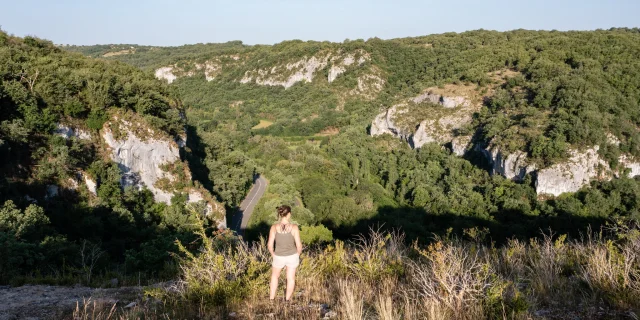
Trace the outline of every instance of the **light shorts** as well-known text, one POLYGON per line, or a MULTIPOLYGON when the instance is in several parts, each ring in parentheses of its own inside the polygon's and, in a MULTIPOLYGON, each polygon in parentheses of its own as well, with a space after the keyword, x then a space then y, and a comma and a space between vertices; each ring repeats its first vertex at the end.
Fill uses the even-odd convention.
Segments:
POLYGON ((299 256, 297 253, 292 255, 286 256, 282 256, 274 255, 273 257, 273 261, 272 266, 276 268, 292 267, 293 268, 298 267, 300 262, 299 256))

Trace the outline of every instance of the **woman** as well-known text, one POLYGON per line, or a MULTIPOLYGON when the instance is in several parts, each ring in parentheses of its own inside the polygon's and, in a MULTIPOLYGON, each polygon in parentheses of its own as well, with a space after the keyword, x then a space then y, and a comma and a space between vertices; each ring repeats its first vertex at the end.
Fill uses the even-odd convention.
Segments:
POLYGON ((294 291, 296 269, 299 264, 299 258, 302 248, 298 226, 294 224, 290 223, 291 213, 291 207, 284 205, 277 208, 279 222, 271 226, 268 242, 268 249, 273 257, 272 270, 270 285, 270 300, 274 300, 276 295, 279 277, 282 269, 286 267, 286 273, 287 279, 285 300, 290 301, 294 291), (274 248, 274 241, 275 243, 275 251, 274 248))

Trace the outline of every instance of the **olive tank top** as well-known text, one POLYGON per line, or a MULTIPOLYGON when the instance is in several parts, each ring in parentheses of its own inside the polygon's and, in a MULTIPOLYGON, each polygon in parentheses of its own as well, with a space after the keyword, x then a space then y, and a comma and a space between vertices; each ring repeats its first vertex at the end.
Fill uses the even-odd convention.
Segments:
POLYGON ((289 230, 289 232, 284 232, 281 230, 276 230, 275 243, 275 255, 280 256, 287 256, 292 255, 297 253, 297 249, 295 243, 294 237, 289 230))

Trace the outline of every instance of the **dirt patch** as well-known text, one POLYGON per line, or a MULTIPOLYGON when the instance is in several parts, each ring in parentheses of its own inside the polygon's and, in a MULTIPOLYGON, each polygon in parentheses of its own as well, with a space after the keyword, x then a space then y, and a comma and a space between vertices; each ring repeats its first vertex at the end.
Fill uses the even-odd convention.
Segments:
POLYGON ((241 100, 237 101, 235 101, 231 103, 230 103, 229 107, 237 107, 243 104, 245 102, 241 100))
POLYGON ((97 305, 112 306, 115 304, 125 306, 130 303, 141 299, 142 293, 142 288, 138 287, 126 287, 110 289, 96 289, 85 287, 70 287, 35 285, 26 285, 19 287, 0 287, 0 320, 19 319, 59 319, 70 314, 75 308, 78 303, 81 307, 84 301, 90 300, 95 301, 97 305))
POLYGON ((253 130, 266 128, 272 125, 273 125, 273 123, 272 121, 264 120, 260 120, 259 124, 255 125, 257 126, 252 127, 253 130))

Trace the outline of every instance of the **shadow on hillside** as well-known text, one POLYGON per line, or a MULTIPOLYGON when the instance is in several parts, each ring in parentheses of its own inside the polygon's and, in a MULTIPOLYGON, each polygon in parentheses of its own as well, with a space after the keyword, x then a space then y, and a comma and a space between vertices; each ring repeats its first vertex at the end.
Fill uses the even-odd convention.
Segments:
MULTIPOLYGON (((405 233, 407 244, 417 240, 420 243, 428 243, 436 236, 445 236, 449 234, 464 238, 464 230, 474 228, 480 229, 485 228, 489 230, 489 236, 484 240, 494 242, 498 245, 505 243, 509 239, 516 238, 525 240, 541 236, 543 233, 566 234, 570 237, 579 237, 589 230, 598 230, 606 223, 606 219, 593 217, 563 216, 539 216, 527 215, 517 211, 504 211, 489 217, 462 216, 450 214, 432 214, 421 208, 403 207, 381 207, 373 217, 356 221, 355 224, 336 226, 330 221, 321 222, 333 231, 334 239, 348 240, 359 234, 367 234, 371 228, 386 230, 400 230, 405 233)), ((260 236, 268 237, 269 225, 263 223, 256 226, 252 226, 245 231, 245 238, 249 241, 258 240, 260 236)))
POLYGON ((187 143, 188 151, 184 148, 180 148, 181 158, 187 160, 193 179, 200 182, 207 190, 212 191, 213 185, 209 177, 209 168, 205 165, 204 160, 206 156, 205 146, 200 137, 196 132, 196 128, 190 125, 186 125, 185 130, 187 134, 187 143))

